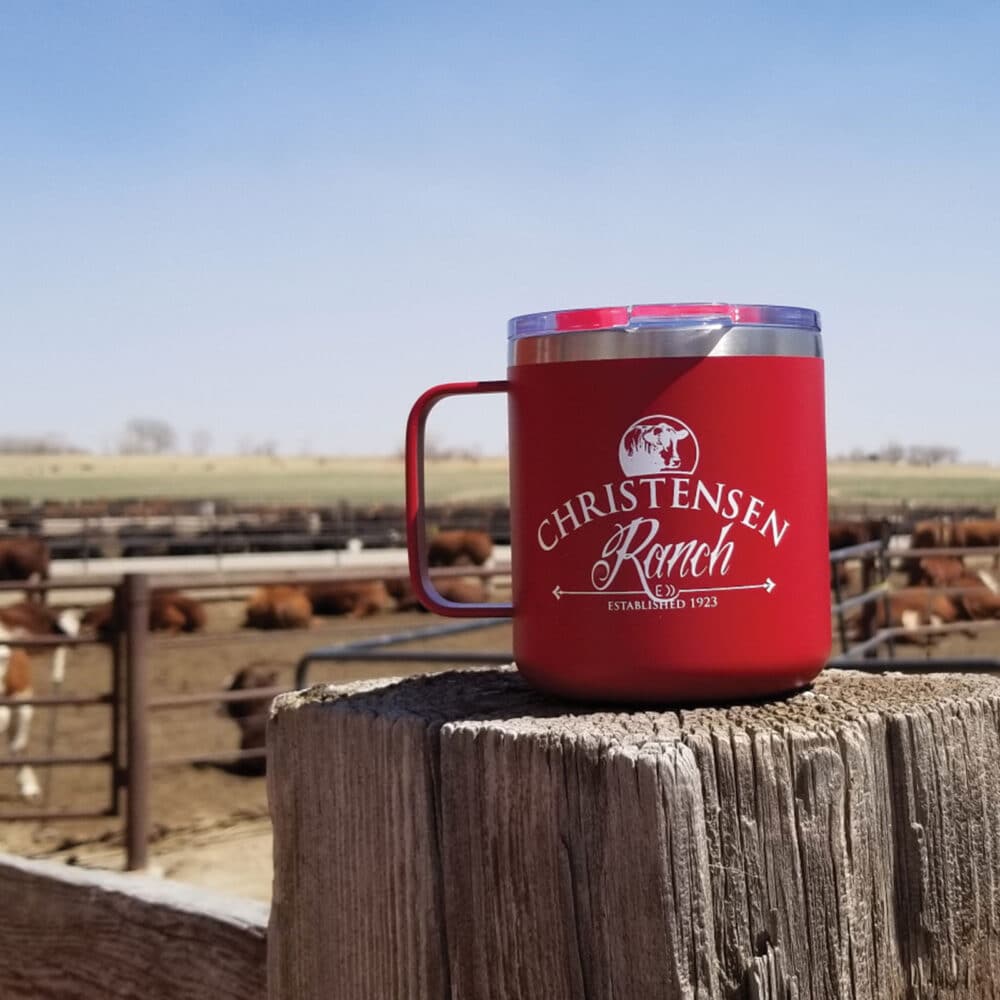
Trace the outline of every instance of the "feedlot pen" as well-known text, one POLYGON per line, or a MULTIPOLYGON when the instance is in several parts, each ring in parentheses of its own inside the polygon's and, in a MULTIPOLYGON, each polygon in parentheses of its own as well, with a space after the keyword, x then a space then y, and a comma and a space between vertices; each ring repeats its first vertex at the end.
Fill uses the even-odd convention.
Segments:
MULTIPOLYGON (((216 697, 199 705, 182 702, 221 691, 234 671, 254 663, 278 669, 281 686, 295 687, 296 667, 304 657, 324 648, 355 644, 363 647, 381 638, 431 627, 440 621, 415 611, 394 612, 360 620, 325 618, 309 630, 261 632, 241 628, 243 599, 221 599, 206 604, 207 626, 204 634, 147 637, 149 700, 178 703, 150 712, 148 736, 152 775, 149 797, 151 862, 166 874, 267 899, 269 891, 270 842, 265 780, 244 775, 230 764, 238 746, 238 731, 230 719, 219 714, 216 697), (184 757, 201 757, 204 763, 164 763, 184 757)), ((121 817, 99 815, 86 818, 0 822, 0 850, 118 868, 125 862, 125 841, 121 817)), ((36 711, 28 753, 33 757, 64 754, 97 756, 109 752, 108 705, 68 704, 36 711)), ((108 805, 108 769, 82 766, 36 767, 48 810, 68 814, 98 813, 108 805)), ((510 625, 409 641, 392 649, 420 655, 459 654, 466 664, 506 658, 511 647, 510 625)), ((106 645, 86 645, 71 650, 61 695, 82 700, 107 692, 111 655, 106 645)), ((897 646, 896 655, 941 661, 1000 656, 1000 630, 983 629, 974 638, 955 630, 935 640, 933 647, 897 646)), ((312 657, 306 682, 343 681, 426 672, 434 664, 383 659, 328 662, 312 657)), ((0 768, 0 812, 7 814, 27 808, 18 798, 12 769, 0 768)), ((50 694, 47 664, 41 661, 36 669, 36 694, 50 694)))
MULTIPOLYGON (((316 648, 370 640, 384 635, 429 628, 439 621, 417 611, 392 612, 361 620, 324 618, 312 629, 268 632, 242 629, 243 599, 206 603, 207 625, 203 634, 147 637, 148 690, 151 702, 209 695, 207 703, 162 708, 149 712, 148 751, 153 773, 149 793, 151 860, 156 864, 160 846, 228 835, 243 826, 268 825, 265 780, 240 774, 230 763, 238 750, 239 732, 230 718, 219 715, 216 696, 234 672, 250 664, 264 664, 279 670, 279 684, 291 689, 299 659, 316 648), (180 757, 216 758, 216 763, 176 764, 163 763, 180 757)), ((122 817, 98 816, 42 821, 7 821, 0 823, 0 850, 40 857, 55 855, 123 868, 125 840, 122 817)), ((36 708, 28 752, 33 757, 65 754, 97 756, 107 754, 109 737, 107 704, 36 708)), ((34 767, 43 789, 45 809, 61 813, 99 813, 108 806, 108 767, 82 766, 34 767)), ((97 697, 108 690, 111 654, 106 645, 86 645, 70 651, 62 696, 97 697)), ((470 652, 469 662, 511 649, 510 624, 474 632, 408 642, 403 648, 413 651, 470 652)), ((310 665, 308 683, 351 680, 424 672, 434 667, 431 663, 353 662, 310 665)), ((0 768, 0 813, 9 814, 40 808, 19 800, 12 768, 0 768)), ((47 662, 40 658, 35 670, 37 695, 50 694, 47 662)), ((228 863, 241 863, 238 850, 228 863)))

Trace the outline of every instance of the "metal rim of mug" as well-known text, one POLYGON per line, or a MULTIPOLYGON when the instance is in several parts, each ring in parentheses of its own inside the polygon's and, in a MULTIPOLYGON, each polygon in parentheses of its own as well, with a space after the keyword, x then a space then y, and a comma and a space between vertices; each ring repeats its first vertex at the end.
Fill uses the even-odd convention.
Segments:
POLYGON ((533 364, 651 358, 708 357, 712 358, 754 356, 823 358, 822 339, 818 330, 769 326, 733 325, 724 321, 716 322, 708 321, 692 325, 652 324, 634 325, 630 328, 548 333, 537 336, 520 336, 509 341, 508 362, 510 367, 533 364))

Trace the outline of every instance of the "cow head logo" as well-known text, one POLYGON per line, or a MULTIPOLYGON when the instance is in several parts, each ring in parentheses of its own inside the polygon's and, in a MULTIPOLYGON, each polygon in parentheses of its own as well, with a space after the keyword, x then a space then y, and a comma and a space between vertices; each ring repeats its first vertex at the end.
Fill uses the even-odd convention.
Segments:
POLYGON ((674 417, 663 415, 650 415, 634 422, 623 435, 619 447, 619 459, 623 473, 629 477, 662 473, 677 474, 691 474, 696 467, 699 459, 699 446, 694 432, 682 421, 674 417))

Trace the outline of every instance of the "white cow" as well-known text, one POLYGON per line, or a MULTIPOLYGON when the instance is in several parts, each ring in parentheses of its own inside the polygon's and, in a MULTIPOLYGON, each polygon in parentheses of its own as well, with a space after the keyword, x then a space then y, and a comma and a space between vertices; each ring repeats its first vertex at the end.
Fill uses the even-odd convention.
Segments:
MULTIPOLYGON (((31 670, 29 657, 23 649, 13 649, 9 646, 0 643, 0 695, 9 699, 27 699, 32 697, 31 670)), ((12 757, 24 751, 27 745, 31 721, 34 710, 32 705, 20 705, 14 706, 0 705, 0 736, 9 731, 9 750, 12 757)), ((21 797, 29 800, 39 798, 41 791, 36 775, 30 766, 24 765, 17 769, 16 778, 21 797)))
MULTIPOLYGON (((36 603, 27 602, 0 610, 0 695, 9 699, 30 699, 34 694, 31 659, 25 649, 14 649, 1 640, 36 636, 55 635, 76 636, 80 632, 80 613, 68 609, 58 614, 47 607, 36 603)), ((12 706, 0 706, 0 735, 9 732, 9 749, 12 757, 22 753, 27 747, 34 710, 32 705, 23 704, 12 706)), ((21 796, 29 800, 39 798, 41 791, 35 772, 30 766, 25 765, 17 769, 16 779, 21 796)), ((60 646, 55 650, 51 674, 53 686, 61 685, 65 675, 66 647, 60 646)))

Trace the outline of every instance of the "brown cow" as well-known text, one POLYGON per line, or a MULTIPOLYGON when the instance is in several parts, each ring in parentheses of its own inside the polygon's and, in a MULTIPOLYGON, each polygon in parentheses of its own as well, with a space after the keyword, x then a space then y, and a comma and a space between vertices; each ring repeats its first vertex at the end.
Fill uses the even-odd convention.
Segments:
POLYGON ((84 612, 81 619, 81 627, 89 633, 95 633, 103 640, 108 641, 113 635, 113 607, 110 601, 87 608, 84 612))
MULTIPOLYGON (((483 603, 488 600, 486 588, 482 580, 475 577, 458 577, 460 578, 440 579, 433 581, 433 584, 443 599, 457 603, 483 603)), ((421 610, 427 610, 421 605, 421 610)))
POLYGON ((927 584, 942 587, 954 586, 960 578, 967 575, 968 571, 960 557, 954 556, 934 556, 907 560, 908 581, 911 586, 927 584))
MULTIPOLYGON (((433 585, 443 599, 459 603, 485 603, 488 599, 487 589, 482 580, 475 577, 457 577, 455 578, 440 578, 433 581, 433 585)), ((397 610, 415 610, 421 612, 428 611, 417 597, 409 581, 403 580, 386 581, 389 592, 396 601, 397 610)))
POLYGON ((313 613, 320 615, 345 615, 352 618, 364 617, 392 609, 394 603, 384 581, 334 581, 313 583, 306 585, 306 593, 312 605, 313 613))
MULTIPOLYGON (((49 578, 50 568, 50 550, 46 540, 32 535, 31 537, 10 537, 0 539, 0 580, 21 580, 31 582, 40 582, 49 578)), ((44 601, 44 595, 38 595, 38 601, 44 601)))
POLYGON ((422 609, 422 605, 416 595, 409 580, 405 579, 390 579, 384 581, 387 591, 392 599, 396 602, 396 609, 401 611, 422 609))
POLYGON ((937 518, 917 522, 913 527, 910 538, 910 548, 921 549, 951 546, 955 544, 954 539, 953 523, 950 518, 937 518))
POLYGON ((964 519, 953 524, 953 531, 954 541, 950 544, 966 547, 995 547, 1000 546, 1000 519, 964 519))
POLYGON ((986 620, 1000 618, 1000 595, 984 583, 980 576, 972 574, 967 574, 955 582, 955 586, 961 586, 965 588, 962 592, 954 595, 953 600, 964 616, 971 620, 986 620))
MULTIPOLYGON (((859 621, 861 639, 871 638, 879 628, 900 627, 908 631, 922 626, 950 624, 965 618, 963 611, 952 598, 927 587, 911 587, 889 593, 889 615, 887 619, 884 598, 869 602, 863 606, 859 621)), ((923 645, 933 640, 929 632, 896 637, 904 641, 909 640, 923 645)))
MULTIPOLYGON (((149 631, 164 631, 172 634, 201 631, 205 627, 206 619, 204 608, 199 602, 175 590, 153 590, 150 595, 148 625, 149 631)), ((95 631, 101 639, 108 641, 114 636, 113 607, 111 601, 89 608, 82 616, 81 623, 84 628, 95 631)))
POLYGON ((203 606, 197 601, 175 590, 153 590, 150 599, 150 631, 185 632, 194 632, 203 630, 206 623, 206 616, 203 606))
MULTIPOLYGON (((831 552, 882 539, 883 535, 887 530, 887 523, 881 519, 830 519, 829 524, 829 546, 831 552)), ((852 581, 846 560, 831 561, 831 588, 838 584, 843 587, 852 581)), ((861 570, 860 582, 862 591, 869 589, 873 582, 875 566, 875 555, 869 555, 860 560, 861 570)))
POLYGON ((284 629, 307 628, 311 625, 312 615, 312 606, 308 596, 301 586, 276 585, 258 588, 248 601, 245 610, 244 627, 263 629, 284 629))
MULTIPOLYGON (((255 697, 244 701, 228 701, 220 704, 220 711, 234 720, 240 731, 240 750, 263 749, 266 745, 266 730, 272 697, 255 697)), ((231 691, 273 688, 278 686, 278 671, 263 664, 251 664, 239 670, 230 680, 224 690, 231 691)), ((234 770, 247 775, 263 775, 266 770, 266 757, 239 760, 234 770)))
POLYGON ((830 519, 829 524, 829 544, 831 551, 850 547, 872 541, 881 540, 885 527, 885 521, 878 519, 830 519))
MULTIPOLYGON (((996 550, 1000 545, 1000 519, 964 519, 954 524, 954 534, 955 540, 952 544, 968 547, 987 547, 996 550)), ((1000 552, 994 551, 992 563, 994 570, 1000 565, 1000 552)))
POLYGON ((428 547, 428 566, 439 567, 461 565, 482 565, 490 558, 493 548, 493 541, 487 532, 476 530, 447 530, 439 531, 431 537, 428 547))
MULTIPOLYGON (((956 522, 948 517, 918 522, 911 533, 911 548, 957 547, 962 548, 983 547, 1000 548, 1000 519, 964 519, 956 522)), ((907 563, 906 568, 911 577, 917 573, 912 559, 907 563)), ((993 561, 994 568, 999 564, 1000 556, 995 555, 993 561)))

